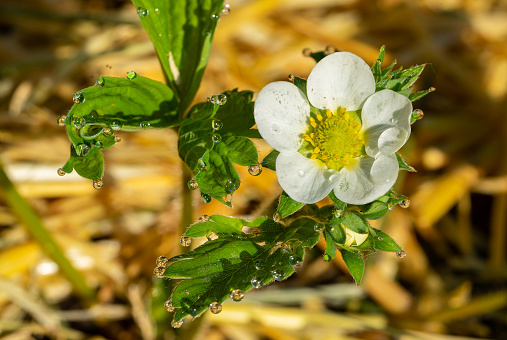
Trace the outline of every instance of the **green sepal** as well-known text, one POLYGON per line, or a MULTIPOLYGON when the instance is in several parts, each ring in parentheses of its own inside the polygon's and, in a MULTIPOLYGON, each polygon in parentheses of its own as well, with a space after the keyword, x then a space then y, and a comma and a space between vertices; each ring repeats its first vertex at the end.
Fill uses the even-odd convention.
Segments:
POLYGON ((359 213, 355 211, 348 210, 344 212, 344 216, 341 222, 343 224, 350 229, 355 232, 361 234, 365 234, 369 232, 369 224, 365 218, 359 213))
POLYGON ((311 52, 309 56, 310 57, 315 60, 316 64, 317 63, 325 57, 328 55, 324 52, 326 51, 318 51, 316 52, 311 52))
POLYGON ((281 218, 284 218, 289 216, 293 214, 302 208, 305 204, 305 203, 298 202, 289 197, 285 191, 282 193, 280 197, 278 206, 277 211, 281 218))
POLYGON ((358 286, 361 282, 363 277, 365 267, 365 263, 363 258, 358 256, 358 254, 344 249, 340 249, 343 259, 349 271, 358 286))
POLYGON ((391 237, 382 231, 374 228, 372 228, 375 232, 377 234, 375 239, 374 237, 374 248, 382 251, 393 252, 402 252, 403 250, 391 237))
POLYGON ((328 262, 334 259, 336 250, 335 242, 331 235, 327 231, 324 231, 324 235, 326 243, 326 247, 325 251, 324 256, 325 261, 328 262))
POLYGON ((336 244, 344 244, 346 240, 346 235, 344 229, 341 225, 341 221, 344 220, 334 217, 330 225, 326 225, 326 235, 329 235, 336 244))
POLYGON ((385 54, 385 46, 382 46, 380 50, 379 55, 374 63, 371 68, 374 78, 376 83, 380 81, 382 78, 382 72, 381 67, 384 60, 385 54))
POLYGON ((280 152, 274 149, 262 160, 261 164, 263 168, 266 168, 271 170, 276 171, 276 160, 280 152))
MULTIPOLYGON (((434 88, 430 88, 430 89, 420 91, 412 93, 408 96, 409 100, 412 102, 417 100, 434 91, 434 88)), ((412 119, 411 122, 412 123, 413 123, 412 119)))
POLYGON ((307 92, 307 80, 302 78, 296 77, 294 79, 294 85, 299 88, 298 89, 302 91, 306 98, 307 92))
POLYGON ((332 190, 328 196, 331 200, 338 208, 340 210, 344 210, 346 207, 347 205, 348 204, 338 199, 332 190))
POLYGON ((404 170, 411 172, 416 172, 416 171, 413 167, 408 165, 397 152, 396 154, 395 152, 397 160, 398 161, 399 169, 404 170))

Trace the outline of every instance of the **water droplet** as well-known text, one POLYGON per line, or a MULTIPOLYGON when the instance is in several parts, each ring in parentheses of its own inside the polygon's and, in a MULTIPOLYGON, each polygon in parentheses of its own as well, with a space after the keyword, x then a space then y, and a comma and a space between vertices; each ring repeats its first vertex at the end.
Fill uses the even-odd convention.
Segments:
POLYGON ((259 277, 253 277, 251 280, 251 284, 253 288, 257 289, 261 288, 262 284, 262 279, 259 277))
POLYGON ((233 195, 229 194, 223 197, 222 198, 224 202, 224 203, 228 204, 232 202, 232 196, 233 195))
POLYGON ((220 130, 223 126, 223 124, 220 120, 216 119, 215 119, 213 120, 212 121, 212 128, 216 131, 220 130))
POLYGON ((144 17, 148 15, 149 13, 149 12, 146 8, 138 7, 137 9, 137 13, 139 17, 144 17))
POLYGON ((376 63, 380 65, 384 62, 380 59, 376 59, 376 63))
POLYGON ((169 312, 172 312, 176 309, 173 306, 172 301, 173 300, 169 299, 164 303, 164 306, 165 310, 169 312))
POLYGON ((195 178, 193 178, 188 182, 188 186, 190 190, 195 190, 199 188, 198 184, 195 178))
POLYGON ((89 146, 85 144, 79 144, 75 146, 75 149, 78 156, 82 157, 86 155, 90 150, 89 146))
POLYGON ((281 216, 277 211, 273 216, 273 220, 276 222, 280 222, 282 220, 281 216))
POLYGON ((294 267, 295 266, 297 266, 301 264, 302 260, 301 256, 297 255, 291 255, 289 258, 289 264, 294 267))
POLYGON ((395 205, 391 203, 388 204, 388 209, 391 210, 393 210, 395 207, 395 205))
POLYGON ((396 256, 401 259, 406 257, 406 253, 403 249, 402 251, 396 253, 396 256))
POLYGON ((103 87, 105 84, 105 78, 103 76, 99 76, 96 81, 95 84, 96 86, 103 87))
POLYGON ((230 14, 230 6, 229 4, 225 4, 222 9, 221 14, 222 16, 226 16, 230 14))
POLYGON ((255 176, 257 176, 261 174, 262 170, 262 166, 259 162, 258 164, 251 165, 248 167, 248 171, 250 175, 255 176))
POLYGON ((174 319, 171 323, 171 326, 174 328, 180 328, 183 324, 183 320, 175 321, 174 319))
POLYGON ((316 224, 314 227, 314 231, 316 232, 320 232, 324 231, 324 225, 320 224, 316 224))
POLYGON ((224 94, 219 94, 217 97, 217 104, 222 105, 226 104, 227 100, 227 96, 224 94))
POLYGON ((210 97, 210 99, 211 103, 216 104, 218 104, 218 96, 216 95, 214 95, 210 97))
POLYGON ((72 120, 72 124, 73 124, 75 128, 80 129, 86 125, 86 121, 85 118, 81 117, 76 117, 72 120))
POLYGON ((152 124, 148 123, 150 122, 144 121, 140 123, 140 127, 142 128, 146 128, 150 126, 152 124))
POLYGON ((407 208, 409 208, 411 203, 409 199, 406 199, 402 200, 399 204, 399 206, 406 209, 407 208))
POLYGON ((156 260, 156 265, 159 267, 166 267, 169 261, 169 259, 165 256, 159 256, 156 260))
POLYGON ((105 128, 103 128, 102 133, 105 137, 109 137, 112 136, 113 132, 111 128, 107 127, 105 128))
POLYGON ((84 102, 85 99, 83 93, 80 91, 76 92, 75 92, 73 96, 73 102, 76 103, 80 103, 84 102))
POLYGON ((94 145, 94 147, 101 149, 103 147, 103 143, 100 141, 96 141, 94 145))
POLYGON ((207 166, 205 162, 203 161, 205 160, 199 159, 197 165, 198 170, 201 171, 205 171, 207 170, 207 166))
POLYGON ((310 57, 312 52, 310 48, 304 48, 302 52, 303 54, 303 56, 310 57))
POLYGON ((284 276, 284 272, 283 271, 279 269, 276 269, 272 271, 271 274, 274 280, 279 281, 281 281, 282 280, 284 276))
POLYGON ((340 209, 339 209, 334 212, 334 216, 337 218, 343 218, 344 216, 344 211, 340 209))
POLYGON ((155 10, 156 14, 160 14, 160 12, 158 8, 155 8, 155 10))
POLYGON ((264 268, 264 263, 263 261, 259 261, 255 263, 255 266, 256 270, 263 270, 264 268))
POLYGON ((383 241, 385 239, 382 237, 378 237, 376 238, 380 241, 383 241))
POLYGON ((329 262, 332 260, 331 256, 327 254, 326 253, 323 257, 324 261, 329 262))
POLYGON ((245 294, 244 292, 239 289, 236 289, 231 292, 230 297, 233 301, 239 302, 240 301, 244 298, 245 294))
POLYGON ((412 120, 419 120, 423 118, 424 114, 422 110, 420 109, 415 109, 412 113, 411 118, 412 116, 412 120))
POLYGON ((111 124, 110 128, 113 130, 117 130, 121 128, 122 126, 119 122, 115 121, 114 120, 111 124))
POLYGON ((63 176, 67 173, 61 168, 58 168, 60 169, 57 169, 57 173, 59 176, 63 176))
POLYGON ((228 192, 233 192, 237 190, 239 186, 239 182, 231 179, 228 179, 225 185, 225 190, 228 192))
POLYGON ((115 143, 117 143, 121 142, 121 138, 119 137, 115 137, 114 139, 115 143))
POLYGON ((202 201, 205 203, 210 203, 212 198, 211 195, 207 194, 201 194, 202 201))
POLYGON ((397 124, 398 123, 398 119, 394 118, 391 118, 390 121, 391 124, 397 124))
POLYGON ((180 244, 185 247, 186 247, 190 246, 191 242, 191 238, 187 236, 182 236, 180 239, 180 244))
POLYGON ((166 267, 162 266, 157 266, 154 270, 154 275, 158 278, 163 278, 164 276, 164 274, 166 267))
POLYGON ((288 79, 290 80, 288 81, 294 82, 295 78, 295 75, 293 74, 289 74, 288 79))
POLYGON ((211 313, 216 314, 220 313, 222 310, 222 304, 218 302, 212 302, 209 307, 209 311, 210 309, 211 313))
POLYGON ((102 188, 103 186, 103 181, 100 179, 96 179, 94 180, 93 180, 92 184, 94 189, 98 190, 102 188))
POLYGON ((431 87, 428 89, 430 92, 433 92, 437 89, 435 87, 431 87))
POLYGON ((209 217, 208 215, 204 214, 200 216, 198 221, 201 222, 208 222, 210 218, 209 217))
POLYGON ((218 143, 221 142, 222 138, 222 136, 220 134, 216 133, 212 135, 212 140, 214 143, 218 143))
POLYGON ((127 78, 132 80, 136 78, 137 77, 137 73, 134 71, 131 71, 127 72, 127 78))
POLYGON ((298 172, 298 176, 303 177, 305 174, 306 173, 302 170, 299 170, 298 172))
POLYGON ((331 45, 327 45, 324 52, 327 56, 328 55, 336 52, 336 50, 335 46, 331 45))
POLYGON ((60 115, 57 120, 57 124, 60 126, 66 126, 65 119, 66 121, 67 116, 65 115, 60 115))
POLYGON ((334 174, 330 176, 328 180, 331 182, 333 182, 339 179, 339 175, 334 174))

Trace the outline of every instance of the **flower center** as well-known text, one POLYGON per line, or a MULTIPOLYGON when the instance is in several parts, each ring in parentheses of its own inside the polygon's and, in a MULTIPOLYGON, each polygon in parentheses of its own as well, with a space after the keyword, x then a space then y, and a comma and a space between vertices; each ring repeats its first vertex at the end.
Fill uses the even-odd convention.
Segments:
POLYGON ((309 149, 306 155, 313 159, 317 159, 323 162, 329 168, 339 170, 344 167, 350 167, 357 163, 357 157, 364 155, 364 140, 360 131, 363 126, 350 118, 349 112, 344 108, 342 109, 334 113, 329 110, 326 111, 326 115, 317 114, 316 118, 310 117, 310 125, 307 132, 303 137, 307 143, 304 143, 303 149, 309 149))

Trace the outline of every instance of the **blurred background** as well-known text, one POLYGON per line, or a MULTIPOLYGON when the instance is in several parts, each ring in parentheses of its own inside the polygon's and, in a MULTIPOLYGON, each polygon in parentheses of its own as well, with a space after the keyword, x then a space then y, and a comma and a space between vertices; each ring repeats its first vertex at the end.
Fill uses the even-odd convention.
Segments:
MULTIPOLYGON (((230 0, 230 15, 221 17, 208 67, 196 101, 232 88, 257 92, 268 82, 287 79, 290 73, 306 78, 315 63, 301 54, 302 49, 323 50, 328 45, 357 54, 372 65, 382 44, 387 46, 386 66, 394 60, 405 67, 426 63, 426 68, 416 85, 417 91, 433 86, 437 90, 413 104, 426 115, 413 125, 412 136, 400 153, 418 172, 401 174, 395 190, 410 197, 412 204, 407 210, 398 207, 375 225, 382 228, 402 246, 408 255, 401 260, 391 253, 377 253, 368 258, 365 280, 356 287, 340 259, 327 263, 322 260, 322 244, 307 253, 304 264, 290 279, 247 294, 242 303, 226 302, 220 315, 207 314, 195 321, 186 320, 178 336, 183 339, 379 339, 507 339, 507 267, 506 263, 507 221, 507 0, 230 0)), ((138 19, 135 7, 128 0, 3 0, 0 6, 0 159, 7 174, 78 272, 72 279, 46 255, 47 249, 29 233, 22 212, 12 209, 0 197, 0 339, 174 339, 170 315, 162 306, 170 294, 170 283, 152 276, 157 256, 179 254, 182 172, 176 148, 177 134, 170 130, 121 134, 122 142, 104 152, 106 166, 103 189, 95 190, 90 182, 72 173, 60 178, 55 171, 68 160, 70 143, 63 128, 56 125, 57 116, 68 113, 74 91, 93 85, 99 75, 125 77, 128 70, 163 82, 163 76, 151 44, 138 19)), ((214 201, 205 205, 193 191, 194 221, 202 214, 221 214, 255 218, 281 192, 273 172, 266 170, 257 178, 241 168, 242 183, 230 209, 214 201)), ((262 156, 269 152, 269 146, 257 143, 262 156)))

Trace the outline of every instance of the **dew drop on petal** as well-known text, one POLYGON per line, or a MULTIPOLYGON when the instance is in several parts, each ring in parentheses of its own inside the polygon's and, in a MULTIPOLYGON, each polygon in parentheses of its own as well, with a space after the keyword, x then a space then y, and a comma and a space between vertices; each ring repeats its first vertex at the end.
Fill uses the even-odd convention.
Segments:
POLYGON ((405 208, 405 209, 409 207, 411 203, 409 199, 405 199, 403 200, 399 203, 399 205, 400 207, 405 208))
POLYGON ((172 312, 176 309, 173 306, 172 301, 173 300, 169 299, 164 303, 164 306, 165 310, 169 312, 172 312))
POLYGON ((103 187, 103 183, 102 179, 96 179, 94 180, 93 180, 92 184, 94 189, 98 190, 102 188, 103 187))
POLYGON ((207 194, 203 194, 202 193, 201 198, 204 203, 210 203, 212 198, 211 195, 207 194))
POLYGON ((244 298, 245 294, 242 290, 238 289, 236 289, 231 292, 230 297, 233 301, 239 302, 240 301, 244 298))
POLYGON ((396 256, 401 259, 406 257, 406 253, 403 249, 402 251, 396 253, 396 256))
POLYGON ((163 278, 164 276, 164 274, 166 267, 162 266, 157 266, 154 270, 154 275, 158 278, 163 278))
POLYGON ((262 279, 259 277, 253 277, 251 280, 251 284, 253 288, 257 289, 261 288, 262 284, 262 279))
POLYGON ((390 121, 391 124, 397 124, 398 122, 399 121, 395 118, 391 118, 390 121))
POLYGON ((229 4, 225 4, 222 9, 221 14, 221 16, 226 16, 230 14, 230 6, 229 4))
POLYGON ((328 180, 331 182, 334 182, 338 180, 339 178, 339 176, 335 174, 334 174, 330 176, 328 180))
POLYGON ((192 178, 188 183, 188 185, 189 189, 194 190, 198 189, 199 187, 197 182, 195 178, 192 178))
POLYGON ((149 13, 149 12, 146 8, 138 7, 137 9, 137 13, 139 17, 144 17, 148 15, 149 13))
POLYGON ((276 134, 279 134, 280 132, 280 126, 277 124, 271 124, 271 131, 276 134))
POLYGON ((210 309, 211 313, 216 314, 220 313, 222 310, 222 304, 218 302, 212 302, 209 307, 209 311, 210 309))
POLYGON ((217 143, 221 142, 222 138, 222 136, 220 134, 216 133, 212 135, 212 139, 213 143, 217 143))
POLYGON ((103 87, 105 84, 105 78, 103 76, 99 76, 96 81, 95 84, 95 85, 99 87, 103 87))
POLYGON ((73 96, 73 102, 76 103, 80 103, 84 102, 85 99, 83 93, 80 91, 76 92, 75 92, 73 96))
POLYGON ((58 125, 61 126, 66 126, 65 121, 67 117, 66 115, 60 115, 57 120, 58 125))
POLYGON ((303 170, 299 170, 298 172, 298 176, 301 177, 302 177, 306 174, 305 173, 303 170))
POLYGON ((102 133, 105 137, 109 137, 112 136, 113 132, 111 128, 107 127, 105 128, 103 128, 102 133))
POLYGON ((183 324, 183 320, 175 321, 174 319, 171 323, 171 326, 174 328, 180 328, 183 324))
POLYGON ((213 120, 212 121, 212 128, 216 131, 220 130, 223 126, 223 124, 220 120, 216 119, 215 119, 213 120))
POLYGON ((250 175, 255 176, 257 176, 261 174, 262 170, 262 166, 259 162, 258 164, 251 165, 248 167, 248 171, 250 175))
POLYGON ((302 52, 304 54, 302 55, 307 57, 311 56, 312 51, 311 50, 310 48, 304 48, 302 52))
POLYGON ((185 247, 187 247, 191 245, 191 238, 187 236, 182 236, 180 239, 180 244, 185 247))
POLYGON ((167 265, 169 261, 169 259, 165 256, 159 256, 156 260, 156 265, 160 267, 163 266, 167 266, 167 265))
POLYGON ((63 176, 67 173, 61 168, 58 168, 60 169, 57 169, 57 173, 59 176, 63 176))

